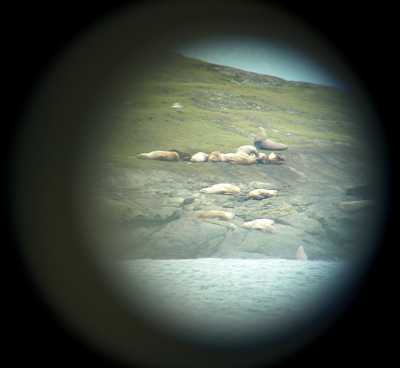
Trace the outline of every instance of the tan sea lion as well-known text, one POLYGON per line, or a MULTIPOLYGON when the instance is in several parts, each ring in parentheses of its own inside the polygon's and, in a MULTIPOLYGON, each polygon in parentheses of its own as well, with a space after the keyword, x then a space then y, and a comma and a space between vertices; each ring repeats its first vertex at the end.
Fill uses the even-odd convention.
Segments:
POLYGON ((299 246, 296 252, 296 254, 295 258, 298 260, 308 260, 308 258, 307 254, 306 254, 303 246, 299 246))
POLYGON ((193 157, 189 160, 192 162, 207 162, 209 157, 209 154, 203 152, 199 152, 192 156, 193 157))
POLYGON ((268 163, 270 164, 274 164, 279 165, 283 163, 284 162, 284 158, 282 157, 277 153, 274 152, 268 155, 268 163))
POLYGON ((254 146, 248 145, 242 145, 244 146, 240 146, 237 150, 237 153, 242 152, 246 153, 247 155, 251 155, 258 156, 258 154, 257 150, 254 146))
POLYGON ((249 192, 246 197, 248 199, 263 199, 272 197, 279 196, 279 195, 278 191, 274 190, 261 189, 257 189, 249 192))
POLYGON ((200 192, 210 194, 236 194, 240 193, 240 188, 231 184, 221 183, 222 184, 217 184, 200 190, 200 192))
POLYGON ((230 220, 234 218, 235 216, 233 213, 229 212, 222 211, 216 210, 212 210, 210 211, 198 211, 197 213, 197 217, 204 218, 213 218, 217 217, 222 220, 230 220))
POLYGON ((142 153, 137 156, 140 159, 163 160, 164 161, 180 161, 180 159, 178 153, 169 151, 151 151, 153 152, 146 153, 142 153))
POLYGON ((259 131, 257 133, 254 138, 254 144, 257 149, 278 150, 284 150, 288 148, 286 145, 272 141, 267 136, 265 129, 261 127, 259 127, 259 131))
POLYGON ((271 233, 276 233, 276 229, 273 225, 274 221, 270 219, 257 219, 255 220, 249 221, 242 224, 242 227, 248 229, 253 229, 260 230, 271 233))
POLYGON ((263 164, 267 164, 268 162, 268 156, 266 154, 262 153, 258 153, 258 155, 257 159, 258 163, 263 164))
POLYGON ((244 155, 236 153, 227 153, 229 154, 225 154, 222 161, 231 163, 236 164, 248 165, 257 163, 257 157, 253 156, 244 155))
POLYGON ((191 159, 191 155, 188 153, 180 151, 176 149, 170 149, 169 151, 178 153, 178 154, 180 158, 180 160, 189 161, 191 159))
POLYGON ((359 201, 344 202, 346 201, 340 202, 339 207, 344 211, 350 213, 354 213, 365 209, 373 205, 375 201, 371 200, 357 200, 359 201))
POLYGON ((214 151, 209 155, 208 160, 210 162, 218 162, 222 161, 222 159, 224 155, 219 151, 214 151))

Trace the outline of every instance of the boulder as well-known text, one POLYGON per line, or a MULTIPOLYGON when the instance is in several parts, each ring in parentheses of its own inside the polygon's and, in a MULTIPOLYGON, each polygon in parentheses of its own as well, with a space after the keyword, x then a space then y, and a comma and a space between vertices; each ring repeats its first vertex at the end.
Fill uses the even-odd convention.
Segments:
POLYGON ((292 227, 300 229, 310 234, 321 234, 325 233, 325 230, 318 221, 310 218, 305 214, 299 213, 290 213, 279 218, 279 222, 283 224, 292 226, 292 227))

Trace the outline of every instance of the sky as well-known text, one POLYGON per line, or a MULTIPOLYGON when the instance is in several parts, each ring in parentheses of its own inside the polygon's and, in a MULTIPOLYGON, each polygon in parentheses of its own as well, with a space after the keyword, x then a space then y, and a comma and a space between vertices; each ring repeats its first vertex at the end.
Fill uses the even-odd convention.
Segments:
POLYGON ((184 44, 175 48, 175 50, 185 56, 213 63, 232 67, 248 71, 274 76, 292 81, 301 81, 314 83, 343 88, 338 78, 333 75, 316 60, 298 50, 296 50, 287 46, 263 40, 234 37, 235 38, 205 38, 189 44, 184 44))

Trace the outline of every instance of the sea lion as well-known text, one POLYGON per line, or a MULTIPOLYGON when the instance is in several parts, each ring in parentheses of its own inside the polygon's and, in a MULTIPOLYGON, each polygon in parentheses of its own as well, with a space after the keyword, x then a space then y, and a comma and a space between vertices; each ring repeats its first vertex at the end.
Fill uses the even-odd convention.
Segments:
POLYGON ((258 155, 257 149, 253 146, 249 145, 244 145, 242 146, 241 146, 237 149, 237 153, 242 152, 246 153, 248 155, 253 155, 257 157, 258 155))
POLYGON ((153 152, 146 153, 142 153, 137 156, 140 159, 163 160, 164 161, 180 161, 180 159, 178 153, 169 151, 151 151, 153 152))
POLYGON ((259 130, 257 133, 254 138, 254 145, 257 149, 278 150, 284 150, 288 148, 289 147, 285 145, 280 143, 275 142, 269 139, 264 128, 260 127, 259 126, 259 130))
POLYGON ((242 224, 242 227, 248 229, 253 229, 260 230, 271 233, 276 233, 276 229, 273 225, 274 221, 270 219, 257 219, 255 220, 249 221, 242 224))
POLYGON ((229 154, 225 154, 222 161, 231 163, 235 164, 239 164, 248 165, 257 163, 257 157, 253 156, 244 155, 237 153, 227 153, 229 154))
POLYGON ((273 152, 268 155, 268 163, 270 164, 274 164, 279 165, 283 163, 284 162, 284 158, 277 153, 273 152))
POLYGON ((296 252, 296 254, 295 258, 298 260, 308 260, 308 258, 307 254, 306 254, 303 246, 299 246, 296 252))
POLYGON ((236 194, 240 193, 240 188, 231 184, 221 183, 222 184, 217 184, 200 190, 200 192, 210 194, 236 194))
POLYGON ((224 156, 220 151, 214 151, 209 155, 208 160, 210 162, 220 162, 224 156))
POLYGON ((213 218, 217 217, 222 220, 230 220, 234 218, 235 216, 233 213, 229 212, 222 211, 216 210, 212 210, 210 211, 198 211, 197 213, 197 217, 204 218, 213 218))
POLYGON ((344 201, 339 204, 339 207, 344 211, 350 213, 354 213, 365 209, 372 206, 375 202, 371 200, 358 200, 360 201, 356 201, 346 202, 344 201))
POLYGON ((258 155, 257 159, 258 163, 263 164, 267 164, 268 162, 268 156, 266 154, 262 153, 258 153, 258 155))
POLYGON ((189 160, 192 162, 207 162, 209 157, 209 154, 203 152, 199 152, 192 156, 193 157, 189 160))
POLYGON ((191 155, 188 153, 180 151, 176 149, 170 149, 169 151, 178 153, 178 154, 180 158, 180 160, 189 161, 191 159, 191 155))
POLYGON ((256 199, 258 200, 267 198, 274 197, 279 195, 278 191, 274 190, 261 189, 257 189, 249 192, 246 197, 248 199, 256 199))

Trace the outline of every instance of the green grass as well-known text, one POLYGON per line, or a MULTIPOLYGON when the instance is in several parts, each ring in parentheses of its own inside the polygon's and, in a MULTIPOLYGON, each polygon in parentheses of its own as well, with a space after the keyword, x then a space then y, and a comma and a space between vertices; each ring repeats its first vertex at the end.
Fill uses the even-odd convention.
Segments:
POLYGON ((141 86, 135 89, 127 83, 118 101, 110 110, 107 123, 110 127, 108 138, 100 149, 102 154, 112 157, 136 157, 138 153, 176 148, 193 154, 199 151, 210 152, 217 150, 224 152, 233 152, 240 145, 253 143, 252 138, 260 126, 265 127, 270 138, 291 146, 307 146, 315 144, 315 140, 328 144, 342 143, 355 145, 359 143, 356 133, 349 122, 357 122, 357 113, 350 105, 350 99, 346 92, 326 87, 301 87, 273 86, 254 84, 239 84, 231 81, 235 78, 221 73, 210 64, 174 55, 170 64, 149 71, 141 86), (234 107, 244 103, 250 103, 261 107, 264 111, 243 107, 234 107), (176 111, 169 106, 178 101, 184 106, 182 110, 176 111))

